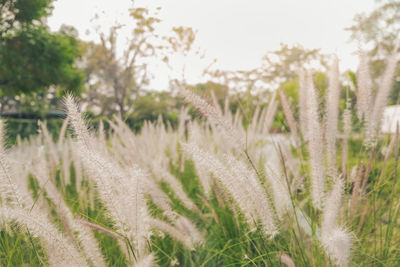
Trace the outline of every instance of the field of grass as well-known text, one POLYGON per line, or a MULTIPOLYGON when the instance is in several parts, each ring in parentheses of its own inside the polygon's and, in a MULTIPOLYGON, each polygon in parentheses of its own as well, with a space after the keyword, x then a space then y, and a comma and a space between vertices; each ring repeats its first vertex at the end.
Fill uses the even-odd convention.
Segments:
MULTIPOLYGON (((371 111, 357 107, 363 117, 361 131, 354 132, 352 121, 356 116, 349 102, 343 114, 339 114, 338 107, 340 95, 337 67, 332 70, 325 110, 320 109, 310 73, 306 74, 300 92, 305 97, 299 102, 300 118, 296 118, 284 93, 271 100, 266 110, 258 110, 248 126, 243 127, 241 114, 231 114, 229 110, 216 104, 212 105, 192 93, 181 89, 181 95, 206 118, 200 121, 188 119, 188 109, 183 109, 180 115, 178 129, 173 129, 160 120, 156 123, 145 123, 140 133, 135 135, 121 119, 110 122, 111 130, 105 133, 101 124, 98 130, 89 129, 72 98, 65 99, 68 114, 57 140, 53 139, 43 123, 40 134, 19 142, 7 150, 0 145, 0 213, 2 225, 0 232, 0 265, 6 266, 289 266, 397 266, 400 261, 400 240, 399 221, 400 189, 398 178, 399 131, 391 135, 379 134, 378 128, 393 74, 390 61, 371 111), (269 133, 278 102, 283 106, 289 132, 277 135, 269 133)), ((7 134, 7 127, 0 123, 0 136, 7 134)))

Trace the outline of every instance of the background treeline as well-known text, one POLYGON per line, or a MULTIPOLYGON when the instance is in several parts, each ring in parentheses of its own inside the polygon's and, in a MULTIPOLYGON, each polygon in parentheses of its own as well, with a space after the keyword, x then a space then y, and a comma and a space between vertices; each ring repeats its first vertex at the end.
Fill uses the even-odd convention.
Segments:
MULTIPOLYGON (((221 102, 228 96, 230 109, 234 113, 239 110, 244 114, 243 123, 247 125, 257 108, 273 97, 278 88, 288 96, 290 104, 298 101, 298 71, 305 66, 311 66, 316 70, 315 81, 323 107, 327 85, 327 66, 332 56, 322 54, 319 50, 305 48, 300 45, 289 46, 282 44, 280 49, 266 53, 260 66, 250 71, 238 71, 219 70, 211 68, 204 70, 204 83, 188 85, 185 77, 171 77, 169 91, 161 91, 157 88, 152 88, 150 82, 153 76, 148 69, 150 61, 159 60, 171 70, 179 72, 182 66, 174 63, 174 57, 179 56, 184 57, 190 54, 200 54, 196 47, 196 33, 192 28, 178 27, 163 35, 156 32, 160 21, 156 10, 150 10, 140 7, 132 7, 130 12, 134 28, 127 45, 121 52, 118 42, 122 25, 114 25, 107 31, 98 31, 100 43, 86 42, 79 39, 76 29, 65 25, 57 32, 52 32, 46 24, 46 18, 51 14, 53 0, 1 0, 0 5, 0 116, 8 118, 8 128, 11 143, 15 142, 18 134, 22 139, 38 131, 37 120, 46 120, 49 130, 56 136, 66 114, 60 100, 68 91, 78 97, 82 109, 95 127, 100 122, 119 115, 136 132, 140 130, 144 121, 155 121, 160 117, 172 126, 176 127, 182 103, 176 92, 184 85, 203 97, 221 102)), ((356 16, 353 25, 349 25, 353 40, 369 46, 370 69, 373 78, 380 77, 384 69, 384 60, 396 43, 400 27, 400 20, 396 15, 400 8, 400 1, 386 1, 370 14, 356 16)), ((347 96, 354 104, 357 91, 356 73, 346 70, 343 74, 342 94, 347 96)), ((279 105, 275 120, 272 126, 276 133, 287 127, 284 121, 283 111, 279 105)), ((399 100, 400 84, 396 78, 391 92, 389 104, 397 104, 399 100)), ((342 113, 346 105, 343 100, 340 107, 342 113)), ((298 112, 292 104, 296 118, 298 112)))

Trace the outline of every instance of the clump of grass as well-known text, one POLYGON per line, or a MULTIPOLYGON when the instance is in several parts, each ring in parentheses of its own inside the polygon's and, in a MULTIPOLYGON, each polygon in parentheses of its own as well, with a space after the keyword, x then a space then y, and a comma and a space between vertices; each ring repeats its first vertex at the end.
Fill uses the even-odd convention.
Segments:
POLYGON ((222 109, 216 101, 212 104, 185 89, 180 92, 206 119, 187 121, 187 108, 181 112, 179 127, 176 131, 163 124, 161 119, 154 123, 145 123, 141 133, 135 134, 118 117, 110 125, 112 130, 105 135, 102 129, 97 133, 89 130, 73 98, 68 96, 65 101, 69 115, 58 140, 54 141, 42 123, 40 135, 7 151, 0 145, 0 213, 2 220, 0 251, 0 263, 5 266, 29 264, 60 266, 278 266, 346 266, 395 265, 400 259, 396 244, 400 241, 399 222, 399 186, 397 180, 398 173, 399 133, 389 137, 378 134, 380 118, 393 77, 396 60, 395 53, 388 61, 388 66, 377 94, 373 96, 365 56, 361 56, 358 78, 357 114, 364 126, 360 133, 353 134, 352 116, 349 100, 343 114, 338 113, 341 90, 337 57, 333 62, 325 110, 321 110, 311 71, 305 71, 300 80, 299 118, 293 113, 289 98, 279 91, 279 97, 291 135, 273 135, 268 133, 279 102, 273 96, 265 110, 258 109, 250 123, 244 126, 241 122, 241 114, 230 114, 227 101, 222 109), (73 136, 66 135, 68 122, 72 128, 73 136), (369 110, 363 105, 373 102, 374 109, 369 110), (342 121, 344 126, 341 134, 338 126, 342 121))

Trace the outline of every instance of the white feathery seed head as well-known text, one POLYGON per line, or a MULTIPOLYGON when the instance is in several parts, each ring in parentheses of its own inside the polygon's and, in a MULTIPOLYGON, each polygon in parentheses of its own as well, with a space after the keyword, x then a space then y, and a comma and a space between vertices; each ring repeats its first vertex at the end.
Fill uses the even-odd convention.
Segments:
POLYGON ((341 227, 340 227, 338 223, 338 219, 342 201, 343 189, 344 184, 343 179, 339 178, 335 179, 333 187, 327 198, 325 202, 324 208, 322 216, 321 229, 321 242, 326 252, 329 256, 338 266, 343 267, 348 266, 350 257, 352 239, 349 233, 341 227))
POLYGON ((11 205, 23 207, 23 199, 19 190, 16 184, 13 179, 14 179, 6 157, 6 151, 4 145, 4 124, 3 120, 0 120, 0 196, 2 201, 7 202, 11 205))
POLYGON ((324 165, 324 160, 322 136, 322 130, 320 122, 319 108, 318 100, 312 77, 312 73, 308 71, 306 80, 307 100, 307 131, 308 129, 307 137, 309 141, 308 150, 309 150, 311 170, 311 189, 312 201, 315 208, 320 209, 322 208, 322 206, 324 195, 325 182, 324 165))
POLYGON ((176 220, 174 224, 182 232, 189 238, 193 244, 203 244, 205 241, 203 236, 197 228, 192 221, 185 217, 180 215, 176 220))
POLYGON ((220 134, 224 137, 226 142, 231 146, 239 151, 245 148, 244 140, 236 130, 232 126, 222 115, 220 110, 213 106, 209 104, 203 99, 195 94, 185 89, 181 88, 179 93, 184 97, 186 101, 192 104, 202 115, 206 117, 209 122, 214 125, 219 129, 220 134))
POLYGON ((350 234, 345 230, 339 227, 335 227, 329 231, 330 232, 322 236, 322 244, 327 254, 333 261, 337 266, 341 267, 345 267, 349 266, 350 258, 352 243, 352 238, 350 234))
POLYGON ((308 140, 307 135, 308 131, 307 130, 307 101, 307 87, 306 82, 307 80, 305 71, 301 70, 298 75, 299 77, 299 104, 298 102, 299 108, 299 119, 301 131, 303 136, 304 140, 308 140))
POLYGON ((188 144, 182 144, 182 148, 185 153, 191 156, 195 164, 196 168, 202 168, 208 172, 213 174, 215 178, 219 180, 235 201, 250 226, 254 226, 255 222, 260 221, 266 234, 272 236, 274 236, 277 232, 277 228, 274 220, 274 216, 265 191, 254 172, 248 169, 244 163, 227 154, 224 155, 224 160, 220 160, 217 156, 201 149, 195 143, 190 143, 188 144))
POLYGON ((283 90, 279 90, 279 92, 281 103, 286 119, 287 122, 292 136, 295 141, 297 147, 299 147, 299 139, 297 127, 297 124, 292 111, 290 107, 290 105, 286 95, 281 91, 283 90))
POLYGON ((76 247, 58 231, 56 227, 48 220, 46 214, 36 209, 31 210, 19 208, 12 208, 0 207, 0 213, 3 219, 5 219, 8 223, 15 222, 26 227, 32 235, 40 237, 44 241, 47 251, 50 263, 53 266, 87 266, 85 259, 83 259, 76 247))
POLYGON ((194 243, 192 237, 188 236, 178 228, 171 225, 161 220, 155 219, 154 220, 153 218, 149 220, 149 223, 152 228, 157 229, 167 234, 171 237, 180 242, 184 245, 190 250, 195 250, 196 243, 194 243))
POLYGON ((375 101, 373 107, 372 113, 370 119, 367 124, 366 137, 363 143, 368 147, 372 147, 376 142, 376 137, 379 131, 379 129, 385 106, 386 106, 390 92, 391 87, 392 89, 393 80, 396 69, 398 59, 398 54, 397 50, 398 48, 397 44, 393 51, 388 58, 385 71, 382 77, 380 82, 379 89, 376 94, 375 101))
POLYGON ((342 201, 344 182, 339 176, 334 181, 332 190, 329 193, 324 203, 322 218, 321 227, 321 232, 329 232, 336 224, 337 226, 339 212, 341 207, 342 201))
POLYGON ((154 254, 148 254, 137 261, 134 265, 134 267, 150 267, 155 266, 155 258, 154 254))
POLYGON ((335 56, 329 79, 329 84, 327 96, 326 106, 326 112, 325 116, 326 120, 325 137, 326 141, 327 163, 327 174, 330 178, 337 176, 336 151, 336 139, 338 123, 339 111, 339 106, 340 94, 341 90, 339 78, 339 67, 338 58, 339 57, 335 56))
POLYGON ((368 63, 368 56, 366 52, 367 51, 359 50, 359 65, 357 73, 357 115, 360 120, 363 120, 368 123, 371 111, 370 112, 370 107, 372 103, 372 82, 369 68, 368 63))
POLYGON ((289 255, 284 253, 280 253, 279 255, 278 253, 279 260, 280 258, 281 263, 285 264, 288 267, 296 267, 296 266, 293 260, 289 255))
POLYGON ((281 173, 274 167, 268 164, 265 169, 267 182, 269 186, 272 190, 271 191, 273 198, 273 200, 277 215, 280 220, 284 219, 284 215, 291 210, 292 206, 288 187, 287 183, 281 173))
POLYGON ((269 133, 271 127, 274 120, 275 116, 278 106, 278 102, 276 98, 276 93, 274 93, 271 98, 269 102, 267 107, 265 116, 263 116, 263 121, 261 121, 262 127, 261 125, 262 131, 262 133, 265 134, 269 133))
POLYGON ((78 239, 77 245, 91 261, 93 263, 97 266, 106 266, 105 261, 98 244, 94 237, 93 233, 83 225, 80 221, 75 219, 74 216, 65 202, 63 197, 51 180, 50 177, 50 172, 47 166, 46 159, 43 154, 43 152, 39 152, 37 159, 37 164, 32 168, 32 172, 38 180, 39 184, 46 192, 48 197, 52 201, 61 220, 66 230, 70 231, 70 236, 75 238, 74 233, 78 239))
POLYGON ((75 101, 72 95, 69 94, 65 99, 65 105, 67 109, 68 115, 68 119, 73 128, 78 140, 85 149, 89 149, 91 145, 90 144, 90 136, 87 125, 86 124, 81 114, 78 109, 75 101))
POLYGON ((93 145, 90 145, 91 139, 85 123, 80 114, 71 96, 67 96, 66 103, 68 114, 78 140, 78 151, 81 159, 84 164, 85 170, 96 183, 99 195, 107 209, 115 221, 118 228, 135 246, 136 254, 141 255, 146 252, 146 248, 147 244, 146 240, 149 236, 149 229, 147 221, 148 217, 146 202, 144 198, 144 194, 142 180, 146 180, 147 175, 136 166, 131 166, 124 168, 117 163, 115 159, 106 155, 102 154, 95 150, 93 145))

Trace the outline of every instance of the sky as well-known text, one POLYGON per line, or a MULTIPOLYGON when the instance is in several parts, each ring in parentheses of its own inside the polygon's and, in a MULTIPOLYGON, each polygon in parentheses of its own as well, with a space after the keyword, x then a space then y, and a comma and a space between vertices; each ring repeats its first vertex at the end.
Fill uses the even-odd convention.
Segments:
MULTIPOLYGON (((278 50, 282 42, 290 45, 300 44, 309 49, 320 48, 322 52, 330 54, 336 53, 339 57, 341 70, 351 69, 355 70, 358 60, 356 55, 357 45, 353 42, 349 42, 349 32, 344 29, 351 26, 354 16, 359 13, 372 11, 376 6, 374 0, 136 0, 135 5, 149 8, 154 11, 156 7, 161 7, 159 17, 162 21, 157 29, 162 33, 168 33, 172 27, 181 26, 191 27, 197 31, 196 45, 202 49, 206 57, 202 59, 195 55, 191 55, 187 58, 179 58, 176 63, 180 72, 185 65, 185 76, 190 83, 200 82, 202 70, 214 59, 218 60, 213 67, 228 70, 246 70, 253 69, 261 65, 262 57, 269 51, 278 50)), ((63 24, 73 26, 78 30, 80 39, 98 41, 98 36, 94 29, 97 24, 105 29, 117 22, 127 25, 125 29, 121 34, 129 37, 129 26, 131 21, 127 11, 132 4, 130 0, 55 0, 52 16, 47 20, 51 29, 56 30, 63 24), (97 20, 93 20, 96 14, 100 15, 97 20)), ((152 62, 150 68, 154 74, 151 84, 155 89, 168 89, 168 78, 178 75, 158 62, 152 62)), ((124 49, 122 42, 120 51, 124 49)))

